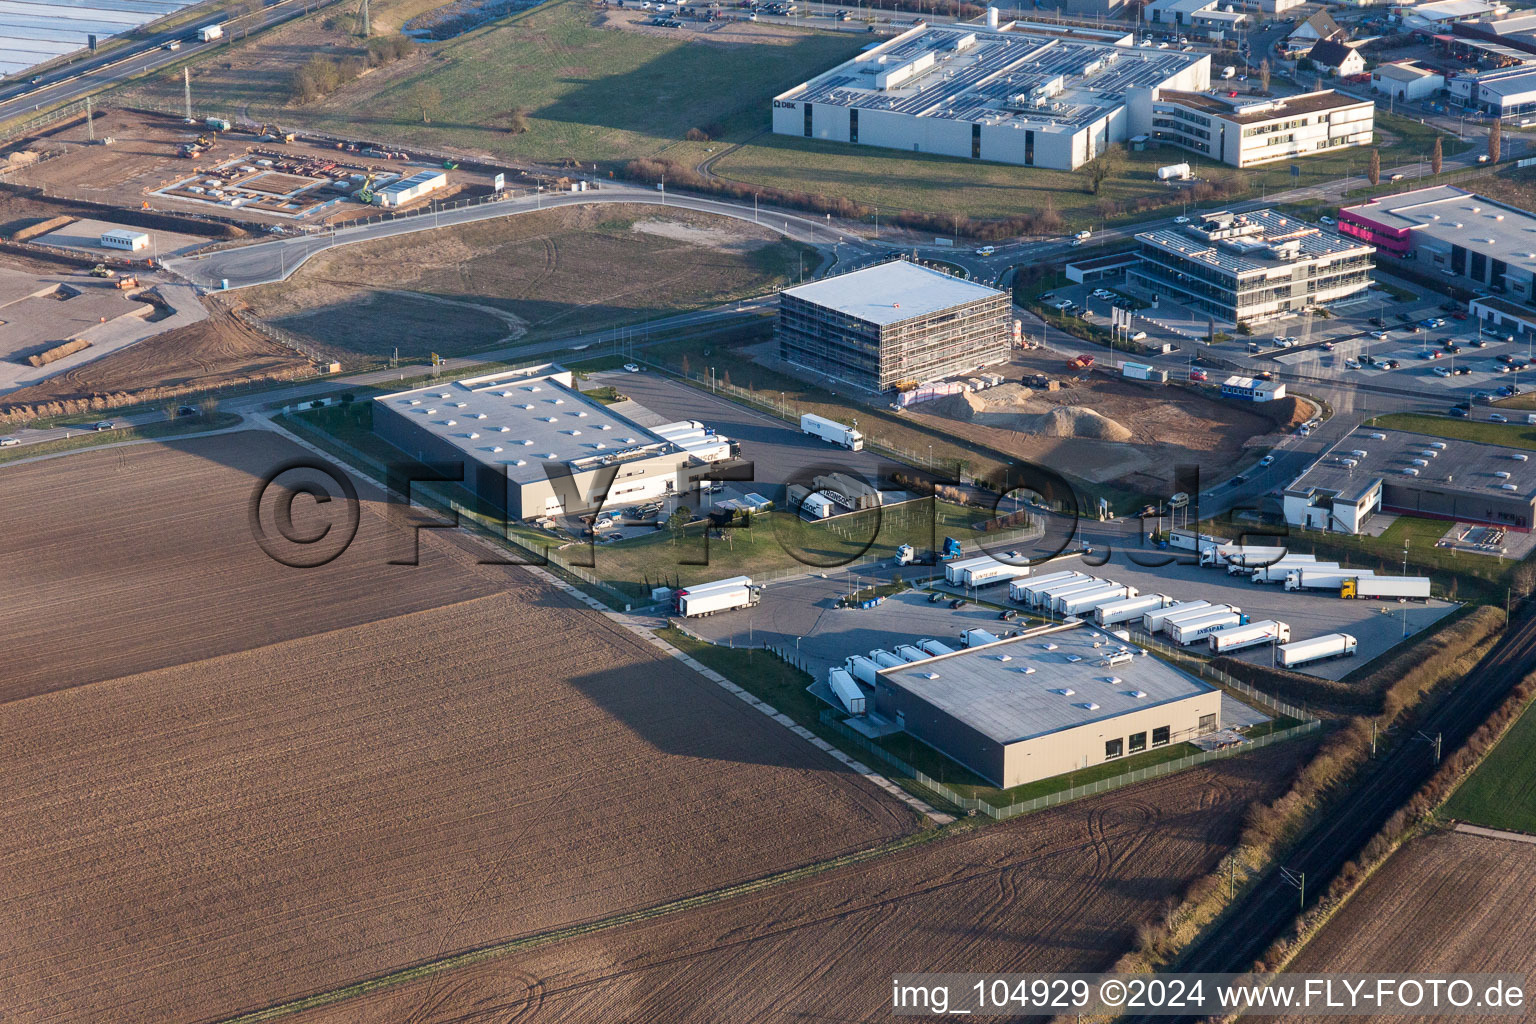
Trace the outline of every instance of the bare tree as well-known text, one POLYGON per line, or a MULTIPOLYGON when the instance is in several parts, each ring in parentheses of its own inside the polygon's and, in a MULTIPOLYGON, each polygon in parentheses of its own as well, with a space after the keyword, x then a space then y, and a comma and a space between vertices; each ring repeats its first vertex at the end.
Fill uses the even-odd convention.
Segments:
POLYGON ((422 123, 430 123, 431 117, 437 110, 442 100, 440 91, 432 84, 423 82, 413 86, 411 93, 413 103, 419 108, 421 117, 422 123))
POLYGON ((1490 163, 1496 163, 1500 160, 1501 148, 1502 122, 1496 118, 1490 126, 1488 138, 1487 151, 1490 163))
POLYGON ((1271 69, 1270 63, 1267 57, 1262 59, 1259 68, 1259 78, 1262 91, 1266 93, 1270 90, 1271 69))
POLYGON ((1437 175, 1441 173, 1443 158, 1443 142, 1440 136, 1435 137, 1430 161, 1432 174, 1437 175))
POLYGON ((1380 178, 1380 154, 1378 148, 1371 151, 1367 172, 1368 181, 1373 186, 1379 184, 1380 178))

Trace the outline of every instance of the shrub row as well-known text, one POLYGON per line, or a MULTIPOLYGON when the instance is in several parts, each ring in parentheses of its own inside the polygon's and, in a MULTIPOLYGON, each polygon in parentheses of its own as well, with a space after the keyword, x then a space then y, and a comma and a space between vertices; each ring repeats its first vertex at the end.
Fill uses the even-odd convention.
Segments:
POLYGON ((371 38, 363 54, 328 57, 317 54, 290 76, 289 90, 291 101, 300 104, 306 104, 322 98, 354 80, 365 71, 409 56, 414 50, 415 42, 402 35, 371 38))

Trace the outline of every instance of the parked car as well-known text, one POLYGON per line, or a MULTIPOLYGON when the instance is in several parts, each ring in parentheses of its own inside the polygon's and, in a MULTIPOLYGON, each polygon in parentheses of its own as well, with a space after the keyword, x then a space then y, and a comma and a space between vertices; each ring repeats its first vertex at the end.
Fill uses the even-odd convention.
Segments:
POLYGON ((1174 224, 1184 225, 1190 223, 1190 218, 1183 215, 1179 215, 1174 218, 1174 224))
POLYGON ((956 598, 949 603, 949 607, 952 609, 956 609, 963 608, 966 603, 963 599, 956 598))
POLYGON ((1395 182, 1404 180, 1405 176, 1403 173, 1395 173, 1389 176, 1389 181, 1395 182))
POLYGON ((933 592, 928 599, 928 603, 933 604, 941 602, 944 598, 944 594, 941 592, 933 592))
POLYGON ((623 365, 624 372, 635 373, 639 373, 641 368, 638 364, 632 363, 627 363, 623 365))
POLYGON ((1432 368, 1432 372, 1436 375, 1442 377, 1451 377, 1451 371, 1444 367, 1437 366, 1432 368))

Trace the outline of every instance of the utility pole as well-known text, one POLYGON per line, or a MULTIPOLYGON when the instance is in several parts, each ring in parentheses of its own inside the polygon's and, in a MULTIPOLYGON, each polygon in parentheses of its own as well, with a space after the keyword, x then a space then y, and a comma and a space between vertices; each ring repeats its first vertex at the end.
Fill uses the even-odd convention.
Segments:
POLYGON ((1300 910, 1305 910, 1305 872, 1293 872, 1289 869, 1282 867, 1281 872, 1282 879, 1287 883, 1298 888, 1300 895, 1299 906, 1300 910))
POLYGON ((1420 730, 1416 735, 1418 738, 1433 745, 1434 751, 1434 763, 1438 767, 1441 760, 1443 734, 1438 732, 1432 738, 1420 730))
POLYGON ((184 84, 184 110, 185 122, 189 124, 193 123, 190 87, 190 68, 185 66, 183 70, 184 84))
POLYGON ((94 130, 92 98, 87 94, 86 102, 88 141, 94 143, 95 139, 94 130))

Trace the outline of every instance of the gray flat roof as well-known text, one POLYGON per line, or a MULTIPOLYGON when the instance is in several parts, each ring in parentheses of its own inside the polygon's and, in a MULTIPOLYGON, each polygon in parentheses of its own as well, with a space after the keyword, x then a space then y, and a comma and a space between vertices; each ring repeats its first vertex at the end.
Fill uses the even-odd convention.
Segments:
POLYGON ((1023 636, 887 669, 880 673, 884 678, 1001 744, 1015 743, 1210 692, 1211 687, 1100 629, 1086 624, 1057 631, 1023 636), (1133 660, 1106 667, 1106 657, 1129 650, 1133 660))
POLYGON ((1207 54, 1118 46, 1101 40, 1081 40, 1030 32, 1025 25, 1008 32, 967 23, 917 26, 776 97, 787 100, 991 124, 1010 124, 1042 130, 1078 130, 1124 104, 1127 90, 1159 86, 1192 65, 1209 58, 1207 54), (880 73, 931 59, 932 63, 893 84, 881 85, 880 73))
MULTIPOLYGON (((1165 228, 1139 233, 1134 237, 1180 257, 1239 275, 1283 266, 1298 261, 1278 258, 1269 246, 1297 243, 1299 260, 1316 259, 1359 251, 1373 251, 1371 247, 1359 241, 1270 210, 1234 215, 1237 222, 1255 225, 1259 231, 1240 240, 1209 241, 1194 232, 1204 229, 1201 221, 1179 228, 1165 228)), ((1228 214, 1206 214, 1203 222, 1223 216, 1228 214)))
POLYGON ((1390 229, 1409 229, 1416 242, 1431 238, 1446 245, 1459 245, 1471 251, 1494 255, 1506 262, 1536 270, 1536 216, 1518 208, 1506 205, 1454 186, 1443 185, 1386 196, 1345 208, 1342 212, 1390 229))
POLYGON ((1313 489, 1335 492, 1345 500, 1356 501, 1377 479, 1399 486, 1429 485, 1440 491, 1530 500, 1536 497, 1536 452, 1504 446, 1441 437, 1402 430, 1362 426, 1352 431, 1332 449, 1332 454, 1318 461, 1286 489, 1292 493, 1304 493, 1313 489), (1434 443, 1445 445, 1434 458, 1420 455, 1434 443), (1350 468, 1339 461, 1344 458, 1353 458, 1359 463, 1350 468), (1404 475, 1404 468, 1418 468, 1418 476, 1404 475), (1350 455, 1355 449, 1367 452, 1362 458, 1350 455), (1427 465, 1414 467, 1414 459, 1423 458, 1427 465), (1502 490, 1504 484, 1514 484, 1516 491, 1502 490), (1516 460, 1515 455, 1528 456, 1527 461, 1516 460))
POLYGON ((555 375, 568 372, 543 366, 535 373, 513 371, 429 386, 377 397, 373 400, 462 451, 474 462, 506 467, 507 476, 518 483, 545 479, 544 462, 566 462, 632 451, 656 455, 679 447, 560 382, 555 375))
POLYGON ((869 322, 886 326, 1005 293, 902 260, 897 260, 785 290, 784 294, 869 322))

